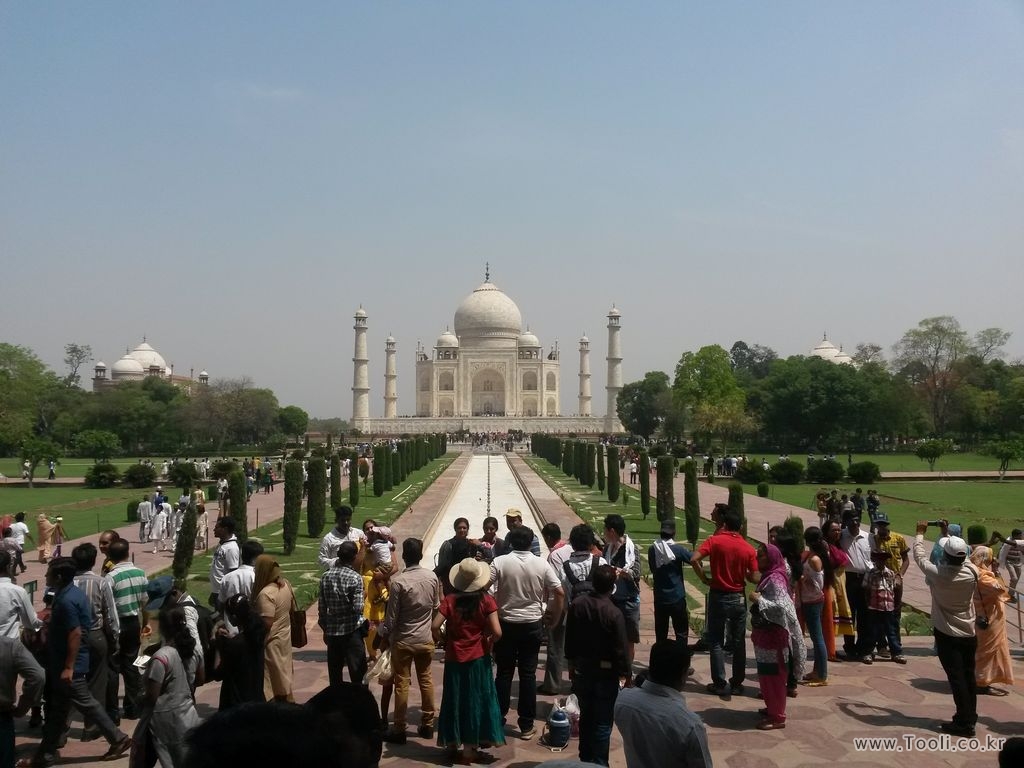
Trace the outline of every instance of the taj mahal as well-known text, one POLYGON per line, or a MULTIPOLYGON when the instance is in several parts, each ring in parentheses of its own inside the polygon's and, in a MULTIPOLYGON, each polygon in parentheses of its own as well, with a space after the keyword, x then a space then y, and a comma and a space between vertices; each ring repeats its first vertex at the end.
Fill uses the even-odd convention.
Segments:
POLYGON ((523 326, 521 313, 516 303, 491 281, 489 267, 484 282, 463 300, 454 313, 454 324, 443 331, 430 351, 418 343, 415 353, 415 416, 397 416, 397 342, 389 335, 385 343, 384 418, 370 418, 369 356, 367 346, 368 315, 361 305, 354 315, 354 333, 352 426, 365 434, 392 434, 466 430, 477 432, 520 430, 527 432, 568 433, 622 432, 616 409, 617 396, 622 387, 619 310, 613 306, 607 313, 607 373, 606 388, 608 411, 603 418, 593 416, 591 406, 590 340, 584 335, 580 340, 576 415, 562 416, 560 402, 562 387, 560 353, 556 345, 545 352, 537 335, 523 326))

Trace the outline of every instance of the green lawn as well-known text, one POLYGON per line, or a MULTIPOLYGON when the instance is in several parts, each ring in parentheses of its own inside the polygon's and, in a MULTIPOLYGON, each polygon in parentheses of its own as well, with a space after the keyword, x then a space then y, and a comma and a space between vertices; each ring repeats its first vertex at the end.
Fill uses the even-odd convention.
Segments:
MULTIPOLYGON (((281 519, 250 531, 248 536, 259 540, 264 544, 267 554, 273 555, 281 566, 283 574, 294 585, 299 606, 304 607, 316 601, 321 572, 317 559, 322 535, 314 538, 307 535, 305 507, 303 507, 299 528, 298 542, 293 553, 287 556, 283 554, 283 525, 281 519)), ((368 518, 389 525, 433 483, 436 479, 457 457, 458 453, 449 453, 409 475, 404 483, 379 497, 372 496, 372 481, 361 496, 353 518, 353 526, 360 526, 368 518)), ((213 550, 193 560, 189 576, 189 593, 205 604, 210 594, 208 579, 213 550)), ((249 503, 249 518, 253 521, 253 504, 249 503)), ((328 519, 324 534, 333 524, 333 519, 328 519)), ((343 495, 347 502, 346 490, 343 495)))
MULTIPOLYGON (((1024 508, 1024 482, 1010 481, 979 481, 943 480, 944 481, 880 482, 872 486, 878 490, 882 503, 881 509, 890 517, 894 530, 909 534, 913 533, 917 520, 945 518, 963 525, 984 524, 989 532, 997 530, 1006 536, 1013 527, 1021 527, 1021 513, 1024 508)), ((795 486, 771 485, 770 498, 807 509, 813 508, 813 498, 818 489, 817 485, 804 484, 795 486)), ((838 486, 840 493, 852 493, 854 485, 838 486)), ((747 493, 756 494, 756 487, 744 486, 747 493)))
MULTIPOLYGON (((95 461, 89 458, 70 457, 60 459, 56 471, 57 478, 76 477, 83 477, 88 469, 95 461)), ((19 479, 21 475, 21 461, 17 458, 0 458, 0 473, 12 479, 19 479)), ((110 461, 122 470, 143 460, 138 457, 119 457, 110 461)), ((40 480, 46 479, 48 474, 48 462, 43 462, 36 468, 35 479, 40 480)), ((159 472, 162 461, 154 457, 150 457, 159 472)))
MULTIPOLYGON (((853 454, 853 462, 870 461, 878 465, 883 473, 888 472, 929 472, 927 461, 918 458, 913 452, 899 453, 853 454)), ((959 452, 943 455, 936 463, 934 472, 953 471, 997 471, 1000 463, 996 459, 975 453, 959 452)), ((778 458, 777 454, 766 455, 760 454, 747 454, 752 458, 759 460, 763 457, 773 464, 778 458)), ((807 461, 807 453, 793 452, 789 456, 794 460, 806 465, 807 461)), ((845 467, 848 459, 847 454, 836 454, 835 458, 845 467)), ((1018 462, 1011 465, 1010 469, 1024 469, 1024 464, 1018 462)), ((822 458, 822 454, 818 453, 815 458, 822 458)))
POLYGON ((126 507, 129 500, 140 501, 147 489, 91 489, 59 486, 32 489, 0 486, 0 515, 14 514, 18 512, 25 512, 32 536, 35 537, 35 520, 40 510, 52 517, 61 516, 66 534, 72 539, 91 535, 103 530, 122 526, 127 523, 126 507))

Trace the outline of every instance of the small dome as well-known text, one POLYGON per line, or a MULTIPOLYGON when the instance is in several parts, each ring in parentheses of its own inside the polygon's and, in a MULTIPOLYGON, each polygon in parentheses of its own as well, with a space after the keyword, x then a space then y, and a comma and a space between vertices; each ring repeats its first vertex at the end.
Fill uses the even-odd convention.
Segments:
POLYGON ((824 336, 822 341, 812 350, 811 355, 816 356, 822 359, 832 361, 840 352, 840 350, 827 340, 827 336, 824 336))
POLYGON ((438 338, 435 346, 438 348, 459 348, 459 340, 457 336, 449 330, 447 328, 438 338))
POLYGON ((527 331, 520 335, 517 343, 518 347, 540 348, 541 344, 537 336, 531 332, 528 327, 527 331))
POLYGON ((163 371, 167 370, 167 364, 163 357, 150 345, 144 341, 133 350, 129 356, 138 361, 146 373, 152 368, 156 367, 163 371))
POLYGON ((141 376, 145 374, 146 370, 141 362, 131 356, 131 353, 126 353, 124 356, 114 363, 111 369, 112 373, 121 376, 141 376))
POLYGON ((367 314, 361 304, 355 313, 355 318, 367 318, 367 314))
POLYGON ((199 377, 202 378, 208 378, 209 376, 208 372, 206 370, 202 370, 201 372, 200 370, 199 377))
POLYGON ((396 342, 395 338, 391 335, 389 335, 386 339, 386 343, 391 344, 397 343, 396 342))
POLYGON ((608 317, 620 317, 621 315, 620 311, 613 305, 611 309, 610 309, 608 313, 608 317))
POLYGON ((475 289, 459 306, 454 316, 455 333, 461 338, 489 337, 515 339, 521 334, 522 320, 519 308, 509 297, 488 280, 475 289))
POLYGON ((842 346, 840 346, 838 353, 832 358, 832 362, 838 364, 853 364, 853 358, 843 351, 842 346))
POLYGON ((589 340, 587 336, 583 335, 579 340, 581 344, 589 344, 589 340))
POLYGON ((101 369, 105 370, 107 367, 105 363, 101 361, 100 361, 94 366, 96 370, 97 369, 101 369))

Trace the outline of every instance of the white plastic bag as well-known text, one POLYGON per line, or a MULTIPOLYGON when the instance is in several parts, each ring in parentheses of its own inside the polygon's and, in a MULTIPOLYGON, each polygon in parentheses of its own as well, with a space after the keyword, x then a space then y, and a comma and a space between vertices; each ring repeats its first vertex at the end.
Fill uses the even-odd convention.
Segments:
POLYGON ((390 649, 384 649, 380 654, 377 660, 368 670, 363 679, 363 684, 368 685, 372 682, 377 682, 383 685, 391 681, 393 674, 390 649))
POLYGON ((570 694, 566 699, 563 708, 568 715, 570 723, 570 735, 575 738, 579 738, 579 725, 580 711, 578 699, 575 694, 570 694))

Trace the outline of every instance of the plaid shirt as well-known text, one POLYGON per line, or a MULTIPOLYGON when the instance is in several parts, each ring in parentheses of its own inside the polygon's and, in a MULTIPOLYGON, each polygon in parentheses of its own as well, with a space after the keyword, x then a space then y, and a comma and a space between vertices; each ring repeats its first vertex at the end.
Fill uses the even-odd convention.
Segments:
POLYGON ((887 567, 880 568, 873 567, 865 575, 863 579, 863 590, 866 596, 868 608, 872 610, 889 612, 895 610, 895 573, 887 567))
POLYGON ((333 566, 321 577, 318 603, 319 615, 318 623, 326 636, 342 636, 350 634, 356 630, 363 621, 364 595, 363 578, 348 566, 333 566))

